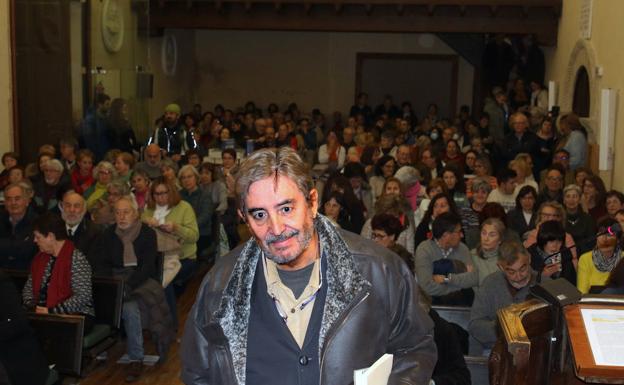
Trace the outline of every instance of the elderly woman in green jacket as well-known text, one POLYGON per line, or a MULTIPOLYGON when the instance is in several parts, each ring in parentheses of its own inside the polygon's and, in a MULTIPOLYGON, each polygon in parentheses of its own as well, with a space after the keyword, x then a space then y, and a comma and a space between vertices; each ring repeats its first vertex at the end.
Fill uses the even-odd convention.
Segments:
POLYGON ((150 198, 142 215, 142 221, 152 227, 164 233, 176 236, 181 246, 180 258, 181 268, 170 285, 166 289, 167 299, 172 311, 175 324, 177 320, 175 308, 175 296, 181 295, 187 283, 191 278, 196 266, 197 248, 196 243, 200 237, 195 212, 190 204, 182 200, 176 186, 162 177, 158 177, 152 184, 150 188, 150 198))

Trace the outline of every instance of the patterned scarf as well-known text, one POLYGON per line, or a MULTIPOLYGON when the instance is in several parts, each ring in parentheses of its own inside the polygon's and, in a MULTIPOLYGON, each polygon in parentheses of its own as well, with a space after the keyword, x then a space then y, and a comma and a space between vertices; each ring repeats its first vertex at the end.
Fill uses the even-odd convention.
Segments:
POLYGON ((592 252, 592 259, 595 266, 598 271, 603 272, 610 272, 621 258, 622 257, 620 248, 617 244, 613 252, 613 256, 607 257, 596 247, 592 252))
POLYGON ((137 259, 134 248, 133 244, 134 240, 138 237, 142 225, 141 221, 137 221, 125 229, 121 229, 118 225, 115 229, 115 233, 119 238, 123 245, 123 259, 124 267, 133 266, 137 266, 137 259))

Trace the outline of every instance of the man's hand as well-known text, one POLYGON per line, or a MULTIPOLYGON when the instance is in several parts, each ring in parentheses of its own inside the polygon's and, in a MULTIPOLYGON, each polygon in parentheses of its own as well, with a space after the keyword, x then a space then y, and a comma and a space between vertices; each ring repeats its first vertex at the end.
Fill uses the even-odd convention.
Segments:
POLYGON ((48 308, 40 306, 36 306, 35 311, 35 313, 40 314, 47 314, 49 313, 48 308))
POLYGON ((475 270, 473 265, 471 264, 467 264, 466 267, 467 272, 472 273, 470 272, 474 272, 474 270, 475 270))

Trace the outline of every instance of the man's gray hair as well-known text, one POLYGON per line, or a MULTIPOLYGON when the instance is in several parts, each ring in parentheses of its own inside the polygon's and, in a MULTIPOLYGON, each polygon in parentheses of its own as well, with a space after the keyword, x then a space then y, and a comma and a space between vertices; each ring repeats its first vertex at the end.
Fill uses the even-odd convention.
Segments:
POLYGON ((138 213, 139 209, 138 204, 134 195, 135 194, 126 194, 128 195, 123 195, 116 201, 114 205, 123 200, 123 201, 127 201, 131 206, 134 211, 138 213))
POLYGON ((45 163, 45 167, 54 169, 59 172, 62 172, 64 169, 63 164, 57 159, 50 159, 45 163))
POLYGON ((475 177, 472 181, 472 191, 473 193, 478 191, 481 190, 485 191, 489 194, 492 190, 492 188, 490 184, 487 180, 484 179, 479 177, 475 177))
POLYGON ((3 191, 4 191, 5 196, 9 189, 16 188, 20 188, 22 192, 22 196, 26 197, 27 198, 32 198, 34 194, 33 188, 30 182, 25 181, 21 181, 19 182, 11 183, 6 186, 3 191))
POLYGON ((250 187, 253 183, 270 177, 274 177, 277 184, 279 177, 288 177, 295 183, 307 200, 310 196, 310 192, 314 186, 307 164, 301 158, 296 151, 289 147, 282 147, 277 149, 273 148, 259 150, 253 153, 242 163, 236 176, 236 193, 239 200, 239 206, 244 214, 245 208, 245 201, 250 187))
POLYGON ((526 256, 530 258, 530 254, 524 247, 522 244, 516 241, 503 241, 499 247, 499 252, 498 261, 507 265, 511 265, 515 263, 521 256, 526 256))

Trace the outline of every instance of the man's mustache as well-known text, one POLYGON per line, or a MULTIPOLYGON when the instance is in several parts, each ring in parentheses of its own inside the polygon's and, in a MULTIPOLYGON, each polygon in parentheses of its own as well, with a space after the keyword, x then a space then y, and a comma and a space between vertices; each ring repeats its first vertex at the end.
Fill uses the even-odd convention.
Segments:
POLYGON ((267 235, 266 239, 265 240, 268 245, 273 244, 271 243, 281 242, 299 234, 299 230, 291 230, 289 231, 285 231, 278 235, 267 235))

